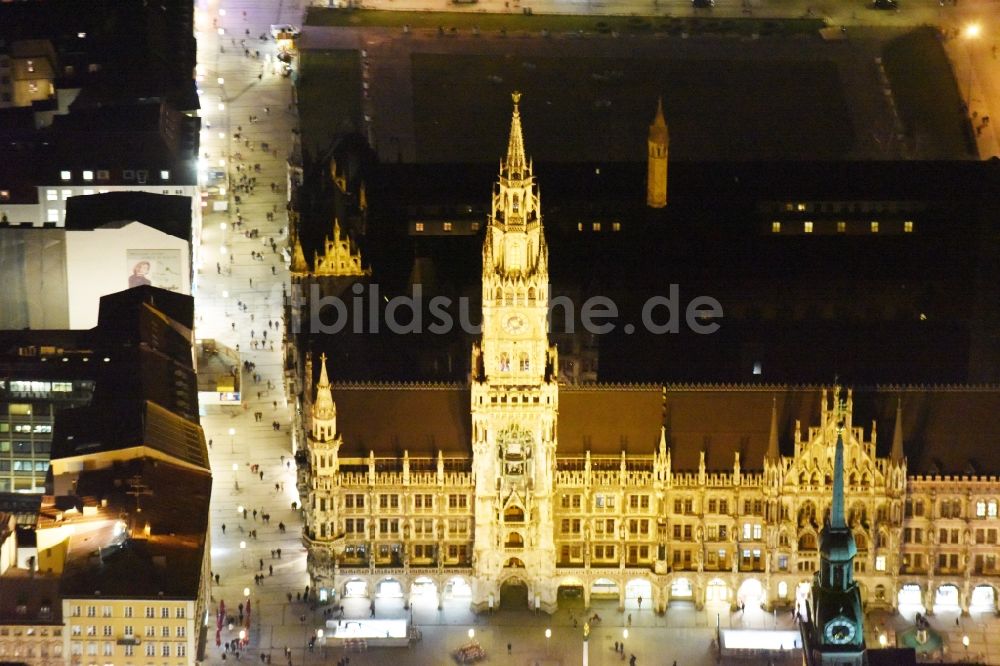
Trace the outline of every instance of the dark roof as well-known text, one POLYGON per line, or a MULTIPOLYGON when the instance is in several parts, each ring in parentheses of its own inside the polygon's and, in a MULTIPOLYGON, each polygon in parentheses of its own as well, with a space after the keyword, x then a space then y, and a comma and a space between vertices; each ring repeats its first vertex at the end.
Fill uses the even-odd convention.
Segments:
MULTIPOLYGON (((1000 474, 1000 461, 990 455, 991 448, 1000 436, 1000 424, 994 416, 1000 412, 1000 387, 980 388, 881 387, 876 389, 856 389, 853 394, 854 410, 852 421, 870 437, 872 422, 876 422, 878 433, 877 452, 881 457, 889 454, 895 421, 897 399, 902 398, 904 447, 910 474, 951 473, 1000 474)), ((772 400, 777 399, 780 449, 784 455, 791 456, 795 420, 800 420, 803 435, 820 420, 820 388, 756 387, 671 387, 667 386, 665 422, 673 469, 697 470, 700 452, 705 450, 707 470, 732 470, 735 452, 740 451, 743 469, 762 470, 769 435, 772 400)), ((653 415, 648 407, 640 416, 651 422, 653 415)))
POLYGON ((210 466, 203 431, 196 421, 192 422, 150 401, 118 400, 98 403, 61 412, 55 422, 51 459, 56 460, 87 455, 102 451, 111 451, 142 446, 148 447, 177 460, 208 470, 210 466))
POLYGON ((71 537, 67 562, 61 585, 62 596, 89 596, 97 594, 107 597, 145 598, 158 596, 187 599, 196 598, 199 592, 208 522, 212 478, 207 471, 196 471, 148 458, 138 458, 122 464, 98 470, 86 470, 81 473, 77 485, 77 495, 107 500, 108 507, 97 509, 104 519, 82 520, 71 537), (121 514, 127 514, 133 538, 114 537, 114 524, 121 514), (135 477, 140 477, 144 495, 127 494, 135 477), (135 511, 138 500, 142 513, 135 511), (149 527, 148 535, 143 532, 147 523, 149 527))
MULTIPOLYGON (((605 386, 561 387, 559 397, 558 454, 581 455, 588 450, 594 455, 653 454, 658 444, 663 424, 674 471, 697 471, 702 450, 708 471, 732 470, 735 452, 739 452, 743 470, 762 470, 770 432, 772 400, 778 405, 779 447, 784 455, 793 455, 792 442, 796 419, 800 422, 803 435, 820 421, 821 389, 778 386, 605 386)), ((888 456, 895 420, 897 399, 902 398, 904 447, 910 474, 1000 474, 1000 461, 989 453, 1000 436, 1000 387, 883 387, 854 390, 853 422, 870 437, 873 420, 878 428, 878 456, 888 456)), ((470 454, 471 439, 470 394, 467 387, 443 385, 349 385, 334 385, 333 396, 338 408, 338 430, 344 438, 343 457, 365 457, 372 450, 376 456, 433 455, 437 452, 470 454)))
POLYGON ((132 326, 137 326, 140 309, 135 306, 141 303, 150 305, 189 330, 194 329, 194 300, 192 296, 181 294, 149 285, 145 285, 102 296, 100 302, 98 326, 103 330, 127 329, 121 322, 126 321, 132 326))
POLYGON ((565 455, 582 454, 588 450, 597 455, 618 455, 623 450, 629 454, 650 454, 655 450, 660 439, 663 420, 663 391, 661 386, 601 386, 559 387, 558 453, 565 455))
POLYGON ((446 455, 471 456, 471 401, 469 388, 464 386, 411 384, 392 385, 334 384, 333 397, 337 406, 337 428, 345 440, 340 457, 367 457, 370 451, 374 451, 376 456, 402 456, 404 449, 412 456, 435 456, 439 450, 446 455))
POLYGON ((74 196, 67 199, 65 228, 69 231, 90 230, 101 228, 120 228, 132 222, 139 222, 162 232, 190 242, 192 230, 192 197, 139 192, 121 191, 83 196, 74 196))
POLYGON ((59 577, 37 574, 32 575, 29 571, 12 567, 0 579, 0 625, 62 625, 62 606, 59 594, 59 577), (27 613, 18 613, 16 608, 21 605, 27 606, 27 613), (43 606, 47 609, 44 613, 43 606))

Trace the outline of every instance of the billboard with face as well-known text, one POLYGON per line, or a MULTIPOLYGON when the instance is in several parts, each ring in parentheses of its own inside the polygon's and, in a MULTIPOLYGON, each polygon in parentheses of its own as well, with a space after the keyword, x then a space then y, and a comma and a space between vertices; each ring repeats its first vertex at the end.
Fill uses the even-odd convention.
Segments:
POLYGON ((127 287, 131 288, 144 285, 148 285, 183 293, 183 280, 181 251, 177 249, 126 249, 127 287))

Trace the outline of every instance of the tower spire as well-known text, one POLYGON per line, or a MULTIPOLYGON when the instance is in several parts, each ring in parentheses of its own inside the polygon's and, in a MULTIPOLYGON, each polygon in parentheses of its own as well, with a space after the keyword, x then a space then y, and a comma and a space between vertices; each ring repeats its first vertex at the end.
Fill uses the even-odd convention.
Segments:
POLYGON ((669 135, 663 112, 662 97, 659 97, 655 118, 649 127, 647 142, 647 206, 654 208, 664 208, 667 204, 667 179, 669 140, 669 135))
POLYGON ((903 460, 904 456, 903 442, 902 421, 901 398, 898 398, 897 404, 896 417, 890 459, 895 462, 899 462, 903 460))
POLYGON ((519 108, 519 103, 521 96, 520 91, 514 91, 511 96, 513 103, 513 110, 510 135, 505 165, 505 170, 508 177, 519 178, 523 175, 526 169, 526 162, 519 108))
POLYGON ((331 385, 329 381, 326 362, 327 358, 324 352, 320 357, 321 361, 321 370, 319 379, 316 386, 316 398, 313 404, 313 411, 314 421, 325 421, 335 418, 336 410, 332 396, 331 385))
POLYGON ((834 462, 833 493, 830 518, 830 528, 834 530, 841 530, 846 528, 846 523, 844 511, 844 458, 842 433, 838 431, 834 462))
POLYGON ((772 398, 772 409, 767 454, 768 460, 776 461, 780 457, 778 438, 778 423, 777 414, 776 397, 772 398))

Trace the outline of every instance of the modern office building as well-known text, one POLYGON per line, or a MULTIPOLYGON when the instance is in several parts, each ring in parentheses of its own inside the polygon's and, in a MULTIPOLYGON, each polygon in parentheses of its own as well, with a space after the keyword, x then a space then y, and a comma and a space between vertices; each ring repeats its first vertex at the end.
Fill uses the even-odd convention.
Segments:
MULTIPOLYGON (((203 657, 206 639, 204 619, 209 597, 210 550, 208 528, 211 476, 205 437, 199 424, 197 382, 193 365, 193 298, 147 285, 102 297, 97 328, 87 332, 87 356, 77 349, 78 362, 91 370, 93 395, 86 404, 63 410, 55 417, 46 491, 32 521, 24 520, 24 507, 9 499, 2 505, 18 512, 17 528, 13 512, 7 512, 0 555, 0 598, 18 600, 12 617, 1 607, 0 654, 28 664, 48 664, 55 655, 59 664, 189 664, 203 657), (38 581, 37 590, 21 595, 31 580, 38 581), (30 630, 34 643, 24 641, 30 630)), ((69 367, 72 362, 36 347, 52 365, 69 367)))

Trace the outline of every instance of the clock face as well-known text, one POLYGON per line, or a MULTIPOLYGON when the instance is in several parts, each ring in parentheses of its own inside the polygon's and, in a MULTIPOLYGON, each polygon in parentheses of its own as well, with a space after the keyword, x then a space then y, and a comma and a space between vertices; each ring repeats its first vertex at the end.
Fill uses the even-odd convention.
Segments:
POLYGON ((835 644, 846 644, 851 642, 854 638, 856 631, 855 625, 845 618, 836 618, 828 623, 825 628, 824 634, 828 642, 835 644))
POLYGON ((503 324, 504 329, 509 333, 515 334, 524 331, 526 327, 526 320, 521 314, 512 314, 504 319, 503 324))

